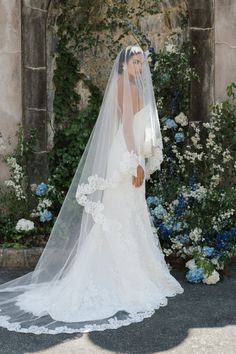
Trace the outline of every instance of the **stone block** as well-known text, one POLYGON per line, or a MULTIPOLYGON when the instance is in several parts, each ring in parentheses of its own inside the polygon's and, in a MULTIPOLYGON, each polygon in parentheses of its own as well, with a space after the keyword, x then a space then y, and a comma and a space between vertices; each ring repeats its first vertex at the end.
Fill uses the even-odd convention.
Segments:
POLYGON ((23 66, 40 67, 44 67, 46 64, 46 56, 45 29, 47 18, 47 13, 43 12, 27 7, 23 7, 22 14, 22 28, 23 60, 23 66))
POLYGON ((31 110, 26 108, 25 114, 24 117, 24 121, 25 127, 29 128, 25 130, 26 136, 28 136, 30 132, 30 128, 34 128, 36 131, 36 142, 33 148, 34 153, 35 152, 41 152, 42 150, 46 150, 47 146, 47 128, 46 119, 47 115, 46 111, 39 111, 31 110))
POLYGON ((0 4, 0 51, 7 53, 11 52, 12 53, 16 53, 17 51, 21 52, 21 20, 20 16, 21 8, 19 0, 12 0, 10 1, 1 1, 0 4))
POLYGON ((25 256, 25 266, 29 268, 34 268, 36 265, 43 251, 43 248, 39 247, 33 247, 35 248, 26 249, 24 250, 25 256))
POLYGON ((5 267, 12 268, 23 268, 25 265, 24 257, 24 253, 23 249, 6 249, 4 253, 4 262, 3 266, 5 267))
POLYGON ((190 37, 194 46, 196 47, 197 53, 192 56, 191 61, 191 66, 195 68, 200 77, 200 81, 198 83, 196 80, 192 81, 191 86, 191 95, 190 104, 191 120, 198 120, 207 121, 209 117, 209 105, 213 102, 214 96, 214 63, 213 42, 214 34, 212 30, 204 31, 196 31, 192 30, 190 33, 190 37))
POLYGON ((24 96, 23 98, 24 102, 24 108, 32 108, 45 109, 46 107, 46 98, 47 94, 46 89, 47 85, 46 84, 46 70, 35 70, 24 68, 23 73, 24 71, 24 78, 23 82, 24 96))
POLYGON ((43 10, 47 10, 51 1, 52 0, 23 0, 23 5, 26 7, 36 9, 43 10))
POLYGON ((48 178, 48 160, 47 153, 46 151, 44 152, 36 152, 29 157, 27 165, 28 174, 30 182, 30 184, 35 183, 40 183, 48 178))
POLYGON ((236 32, 236 2, 233 0, 216 0, 215 3, 215 41, 225 42, 232 46, 235 46, 236 42, 235 34, 236 32))
POLYGON ((214 5, 214 0, 189 0, 188 4, 188 8, 190 25, 191 27, 206 28, 212 27, 214 23, 214 13, 213 9, 214 5))

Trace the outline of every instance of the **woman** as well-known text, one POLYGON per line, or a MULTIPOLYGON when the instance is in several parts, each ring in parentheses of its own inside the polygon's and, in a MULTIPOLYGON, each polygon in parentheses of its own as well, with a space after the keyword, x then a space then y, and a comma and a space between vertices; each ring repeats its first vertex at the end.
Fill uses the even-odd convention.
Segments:
POLYGON ((149 178, 151 173, 160 168, 162 160, 162 139, 148 62, 141 48, 137 46, 128 46, 119 53, 113 66, 104 96, 99 115, 76 171, 46 246, 34 270, 0 286, 0 325, 11 330, 22 332, 55 334, 60 333, 86 332, 120 327, 149 317, 161 306, 167 305, 167 297, 175 295, 184 291, 182 287, 170 273, 165 261, 159 241, 155 241, 152 222, 149 215, 145 197, 145 179, 149 178))

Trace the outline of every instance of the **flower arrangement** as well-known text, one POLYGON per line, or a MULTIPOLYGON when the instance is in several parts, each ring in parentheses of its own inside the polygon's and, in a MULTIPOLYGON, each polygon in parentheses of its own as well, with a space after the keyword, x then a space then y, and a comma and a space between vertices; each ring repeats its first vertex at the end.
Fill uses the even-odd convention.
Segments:
MULTIPOLYGON (((153 175, 147 190, 147 203, 150 213, 150 217, 155 227, 167 259, 171 256, 184 260, 186 269, 186 279, 192 283, 216 284, 224 275, 224 269, 236 253, 236 198, 235 175, 236 165, 235 161, 236 149, 235 129, 236 125, 236 111, 234 90, 236 86, 233 82, 227 89, 228 99, 222 102, 217 102, 211 106, 210 118, 209 122, 194 121, 190 122, 187 117, 188 112, 179 111, 178 107, 183 107, 182 103, 175 99, 175 107, 171 106, 171 113, 168 112, 167 101, 165 107, 161 106, 161 111, 164 115, 161 119, 164 149, 164 158, 160 173, 153 175)), ((173 51, 164 54, 168 56, 177 55, 178 50, 173 51)), ((155 69, 160 67, 155 63, 153 67, 153 78, 157 74, 155 69)), ((152 51, 151 57, 158 61, 158 55, 154 56, 152 51)), ((169 76, 171 86, 175 81, 169 76)), ((165 81, 165 88, 171 91, 165 81)))
POLYGON ((49 183, 47 184, 43 182, 30 185, 30 191, 28 187, 29 185, 26 170, 26 157, 29 146, 23 137, 23 130, 21 125, 18 130, 18 143, 13 153, 6 155, 2 158, 9 168, 10 174, 10 178, 4 182, 4 186, 0 188, 0 207, 1 211, 0 218, 0 226, 1 245, 4 247, 25 247, 33 245, 43 245, 47 240, 53 220, 54 210, 54 201, 56 193, 54 186, 50 184, 50 178, 48 179, 49 183))

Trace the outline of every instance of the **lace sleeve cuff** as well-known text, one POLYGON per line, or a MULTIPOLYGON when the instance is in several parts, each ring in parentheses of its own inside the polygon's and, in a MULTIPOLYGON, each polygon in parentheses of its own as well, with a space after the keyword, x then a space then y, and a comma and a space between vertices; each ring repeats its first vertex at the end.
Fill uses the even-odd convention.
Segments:
POLYGON ((160 170, 161 168, 160 166, 163 160, 163 158, 162 149, 158 148, 156 148, 154 154, 149 158, 148 159, 146 165, 146 179, 149 179, 151 174, 157 170, 160 170))
POLYGON ((127 151, 128 152, 125 152, 122 159, 120 163, 120 170, 124 173, 126 173, 135 176, 137 175, 137 167, 140 163, 141 165, 141 157, 132 151, 131 152, 127 151))

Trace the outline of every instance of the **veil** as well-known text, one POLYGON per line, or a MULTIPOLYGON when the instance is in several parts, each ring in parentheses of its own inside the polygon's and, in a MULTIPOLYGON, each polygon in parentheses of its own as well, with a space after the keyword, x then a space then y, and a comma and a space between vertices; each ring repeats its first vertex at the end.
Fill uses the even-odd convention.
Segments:
MULTIPOLYGON (((139 46, 133 45, 122 49, 118 54, 114 62, 106 88, 98 117, 77 168, 59 213, 52 229, 48 241, 34 270, 17 278, 0 285, 0 325, 12 330, 21 332, 44 333, 77 332, 79 327, 76 323, 65 323, 54 320, 45 313, 36 315, 22 311, 17 305, 17 297, 27 291, 36 290, 43 285, 45 298, 54 284, 66 276, 75 262, 80 256, 86 243, 87 237, 95 223, 105 231, 113 229, 116 221, 108 218, 103 200, 105 191, 110 188, 117 188, 120 182, 124 176, 136 176, 138 164, 142 166, 145 172, 145 179, 150 178, 150 174, 159 169, 163 159, 162 150, 163 146, 158 113, 154 96, 152 81, 147 57, 139 46), (118 131, 122 132, 126 148, 120 158, 120 162, 113 168, 109 167, 110 156, 118 131), (141 112, 143 113, 142 129, 135 133, 133 122, 141 112)), ((85 323, 83 331, 87 328, 85 323)), ((95 328, 101 329, 94 324, 95 328)))

